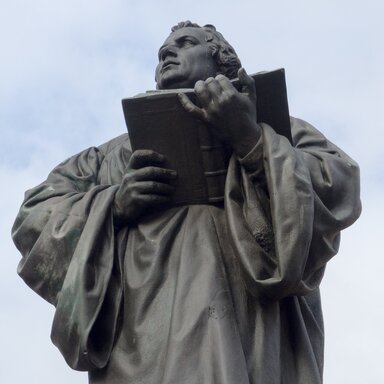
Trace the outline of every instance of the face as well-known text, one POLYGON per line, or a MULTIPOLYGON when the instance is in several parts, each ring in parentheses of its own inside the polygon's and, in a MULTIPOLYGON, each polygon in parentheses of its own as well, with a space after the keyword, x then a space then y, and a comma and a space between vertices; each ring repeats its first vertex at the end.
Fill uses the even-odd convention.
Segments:
POLYGON ((201 28, 185 27, 174 32, 168 37, 159 51, 159 63, 156 69, 156 80, 158 89, 193 88, 195 84, 198 80, 204 80, 210 77, 215 77, 217 70, 217 66, 206 41, 206 34, 201 28))

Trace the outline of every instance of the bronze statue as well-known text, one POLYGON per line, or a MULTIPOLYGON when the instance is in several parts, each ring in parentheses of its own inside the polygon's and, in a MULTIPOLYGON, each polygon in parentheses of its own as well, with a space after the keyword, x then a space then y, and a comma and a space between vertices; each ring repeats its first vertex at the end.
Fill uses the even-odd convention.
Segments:
POLYGON ((291 118, 292 144, 268 125, 256 122, 255 91, 253 81, 242 68, 235 51, 212 25, 201 27, 188 21, 174 27, 160 50, 156 78, 158 89, 193 87, 200 106, 181 94, 180 101, 188 112, 209 123, 215 136, 230 146, 233 152, 227 170, 224 201, 213 204, 172 206, 168 205, 178 174, 164 166, 165 157, 148 149, 131 153, 126 133, 98 147, 92 147, 59 164, 43 183, 28 191, 13 228, 13 238, 22 255, 18 272, 28 285, 56 307, 51 338, 72 368, 89 371, 89 382, 95 384, 145 383, 150 384, 267 384, 317 384, 322 382, 324 336, 319 287, 327 261, 338 252, 341 230, 352 224, 360 214, 359 171, 356 163, 309 124, 296 118, 291 118), (238 76, 243 89, 237 91, 229 80, 238 76))

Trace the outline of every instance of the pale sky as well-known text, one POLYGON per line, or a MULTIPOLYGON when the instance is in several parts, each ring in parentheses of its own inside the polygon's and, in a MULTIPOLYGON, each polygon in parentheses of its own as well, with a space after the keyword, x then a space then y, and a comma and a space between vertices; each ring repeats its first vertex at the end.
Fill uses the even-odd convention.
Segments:
POLYGON ((42 182, 52 168, 66 158, 90 146, 100 144, 126 131, 121 106, 121 99, 155 87, 154 76, 158 48, 178 21, 189 19, 200 24, 214 24, 234 47, 249 73, 285 67, 286 72, 290 112, 314 125, 361 165, 363 214, 358 222, 343 233, 340 253, 329 263, 322 285, 326 338, 324 384, 384 384, 383 362, 384 354, 384 311, 383 288, 384 252, 381 247, 384 179, 382 154, 383 150, 384 72, 384 2, 377 0, 306 1, 302 0, 236 1, 171 0, 166 2, 117 0, 0 0, 0 134, 3 149, 0 155, 0 175, 2 182, 0 201, 0 248, 2 256, 0 275, 0 294, 2 306, 0 314, 1 365, 0 383, 59 384, 87 384, 87 374, 72 371, 50 341, 53 307, 30 290, 15 273, 20 257, 10 238, 10 229, 26 190, 42 182))

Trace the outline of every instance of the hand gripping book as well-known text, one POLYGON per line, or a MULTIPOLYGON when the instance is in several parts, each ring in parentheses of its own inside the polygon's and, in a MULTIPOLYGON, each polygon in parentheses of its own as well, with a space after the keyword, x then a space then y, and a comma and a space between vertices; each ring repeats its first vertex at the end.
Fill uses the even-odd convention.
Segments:
MULTIPOLYGON (((212 135, 207 124, 188 113, 181 104, 178 97, 179 93, 183 92, 187 94, 191 101, 198 105, 193 89, 178 89, 173 90, 150 91, 130 98, 122 99, 123 109, 131 145, 133 151, 140 149, 151 149, 164 155, 166 159, 164 167, 176 170, 178 174, 175 184, 175 192, 172 198, 172 205, 197 204, 211 204, 223 202, 225 182, 228 164, 231 153, 230 147, 221 142, 212 135)), ((278 134, 283 135, 291 141, 290 124, 284 68, 278 70, 251 75, 255 82, 257 98, 256 102, 258 122, 264 122, 271 126, 278 134)), ((232 80, 235 87, 239 87, 238 79, 232 80)))

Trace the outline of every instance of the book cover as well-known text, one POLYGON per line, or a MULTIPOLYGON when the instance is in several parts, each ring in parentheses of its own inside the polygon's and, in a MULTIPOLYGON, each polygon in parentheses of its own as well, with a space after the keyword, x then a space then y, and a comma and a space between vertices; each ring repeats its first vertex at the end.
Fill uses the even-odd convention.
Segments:
MULTIPOLYGON (((176 188, 172 200, 173 205, 192 204, 211 204, 223 201, 226 173, 232 150, 213 136, 205 123, 188 113, 181 104, 177 95, 181 92, 185 92, 192 101, 197 104, 196 97, 192 89, 177 90, 152 91, 122 100, 124 114, 132 149, 151 149, 163 154, 166 159, 165 167, 176 170, 179 174, 175 184, 176 188)), ((256 103, 258 122, 266 122, 279 133, 291 140, 289 114, 284 69, 251 75, 255 81, 257 97, 256 103)), ((232 81, 235 87, 239 86, 237 78, 232 81)))

